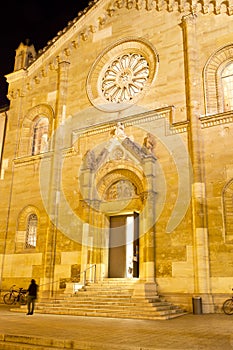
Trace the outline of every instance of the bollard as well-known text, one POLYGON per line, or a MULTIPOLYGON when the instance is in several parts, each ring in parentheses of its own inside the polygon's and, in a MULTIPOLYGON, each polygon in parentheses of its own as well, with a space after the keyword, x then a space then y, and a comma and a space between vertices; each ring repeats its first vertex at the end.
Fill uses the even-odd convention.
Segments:
POLYGON ((202 314, 202 298, 199 296, 195 296, 192 298, 193 310, 193 314, 202 314))

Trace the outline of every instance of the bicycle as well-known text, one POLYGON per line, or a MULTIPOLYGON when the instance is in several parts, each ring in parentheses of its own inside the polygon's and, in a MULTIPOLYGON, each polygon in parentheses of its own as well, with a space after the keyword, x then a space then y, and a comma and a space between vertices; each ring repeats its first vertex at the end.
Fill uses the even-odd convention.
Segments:
MULTIPOLYGON (((226 300, 225 301, 223 304, 222 308, 224 313, 227 315, 232 315, 233 313, 233 294, 232 297, 226 300)), ((232 290, 233 292, 233 287, 232 290)))
POLYGON ((17 291, 14 287, 16 287, 16 285, 13 285, 7 293, 3 296, 3 300, 5 304, 10 305, 11 305, 17 302, 22 305, 26 305, 27 301, 27 295, 26 297, 27 292, 28 291, 23 288, 19 288, 17 291))

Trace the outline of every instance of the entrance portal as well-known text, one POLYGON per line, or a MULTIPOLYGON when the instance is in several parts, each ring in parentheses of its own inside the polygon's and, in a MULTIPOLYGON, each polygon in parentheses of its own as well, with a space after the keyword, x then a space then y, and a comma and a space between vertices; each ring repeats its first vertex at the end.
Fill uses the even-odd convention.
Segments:
POLYGON ((139 224, 138 226, 139 215, 135 213, 131 215, 126 215, 114 216, 110 217, 110 226, 109 249, 109 278, 126 278, 139 277, 139 224))

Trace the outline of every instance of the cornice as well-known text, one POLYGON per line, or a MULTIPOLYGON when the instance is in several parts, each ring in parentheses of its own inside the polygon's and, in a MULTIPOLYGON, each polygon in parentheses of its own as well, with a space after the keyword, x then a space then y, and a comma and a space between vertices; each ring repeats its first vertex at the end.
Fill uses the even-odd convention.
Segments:
POLYGON ((220 113, 219 114, 202 116, 200 118, 201 124, 201 128, 207 128, 220 125, 231 123, 233 122, 233 112, 231 111, 228 112, 220 113))
POLYGON ((21 166, 27 164, 36 163, 38 163, 42 160, 40 159, 51 158, 53 156, 53 152, 51 151, 48 152, 35 155, 30 155, 22 157, 16 158, 13 161, 16 167, 17 166, 21 166))
MULTIPOLYGON (((122 0, 108 1, 105 6, 103 0, 96 0, 88 2, 90 3, 83 11, 79 11, 77 17, 70 21, 64 29, 58 32, 56 36, 51 40, 48 41, 47 45, 43 49, 39 50, 38 54, 41 55, 49 49, 47 48, 52 48, 59 49, 68 38, 68 41, 79 28, 81 30, 77 35, 78 40, 72 41, 70 48, 75 48, 80 45, 80 41, 85 41, 95 32, 102 29, 107 23, 108 17, 112 17, 123 8, 130 10, 135 9, 139 11, 141 10, 152 11, 152 10, 159 11, 165 10, 169 12, 175 11, 186 14, 191 13, 213 14, 218 15, 224 13, 229 15, 233 15, 233 0, 224 1, 200 0, 199 1, 193 0, 182 1, 180 0, 176 1, 172 0, 122 0), (99 11, 99 4, 103 3, 102 14, 95 18, 91 23, 87 24, 85 22, 91 14, 95 14, 96 11, 99 11)), ((69 50, 69 47, 63 50, 69 50)), ((65 56, 68 55, 66 51, 65 56)))
POLYGON ((117 122, 122 122, 125 127, 136 126, 146 123, 151 122, 158 120, 165 119, 165 132, 166 136, 182 133, 188 132, 188 125, 189 125, 188 121, 178 122, 174 122, 174 118, 175 110, 174 106, 169 106, 133 115, 124 117, 110 122, 98 123, 94 125, 85 127, 81 129, 73 130, 72 135, 72 144, 77 141, 78 138, 109 132, 113 131, 117 122))
POLYGON ((13 82, 26 77, 27 75, 28 74, 26 69, 21 69, 17 71, 15 71, 4 76, 7 78, 7 81, 9 84, 13 82))
MULTIPOLYGON (((54 38, 48 41, 47 45, 38 52, 38 56, 30 65, 27 69, 28 81, 23 93, 16 93, 10 90, 8 98, 15 98, 19 95, 25 94, 27 90, 31 90, 35 84, 39 84, 41 79, 46 76, 49 69, 52 70, 57 69, 59 63, 65 60, 69 62, 69 57, 72 51, 78 49, 84 43, 92 38, 93 34, 103 29, 107 26, 110 18, 118 15, 119 11, 124 8, 128 10, 147 11, 158 11, 179 12, 185 15, 190 14, 213 14, 218 15, 225 13, 230 16, 233 14, 233 0, 211 1, 213 0, 202 0, 198 1, 194 0, 183 1, 165 0, 113 0, 109 1, 99 0, 89 1, 88 7, 78 13, 77 17, 70 21, 64 29, 58 32, 54 38)), ((22 76, 17 72, 6 75, 8 83, 22 78, 22 76)))

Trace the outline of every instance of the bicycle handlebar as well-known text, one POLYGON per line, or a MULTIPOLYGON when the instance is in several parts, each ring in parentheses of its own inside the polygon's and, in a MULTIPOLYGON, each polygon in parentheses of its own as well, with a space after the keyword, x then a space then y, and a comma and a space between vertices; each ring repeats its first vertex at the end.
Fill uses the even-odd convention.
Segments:
POLYGON ((10 291, 20 293, 25 293, 28 291, 22 287, 19 287, 18 290, 13 287, 16 287, 15 283, 14 286, 13 284, 10 288, 10 291))

